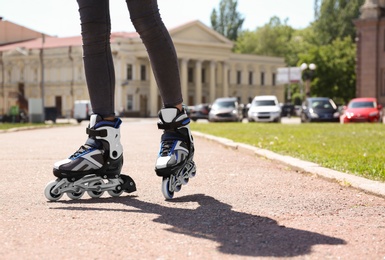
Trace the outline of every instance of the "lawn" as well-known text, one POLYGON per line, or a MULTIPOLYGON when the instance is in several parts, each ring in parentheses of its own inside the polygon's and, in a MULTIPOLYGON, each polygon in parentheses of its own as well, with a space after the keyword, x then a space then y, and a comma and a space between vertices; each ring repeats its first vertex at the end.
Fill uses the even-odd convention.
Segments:
POLYGON ((0 123, 0 130, 6 130, 14 128, 19 128, 35 126, 44 126, 44 124, 42 123, 39 124, 35 123, 0 123))
POLYGON ((191 123, 192 130, 201 132, 230 139, 236 142, 245 143, 261 148, 273 151, 279 154, 292 156, 303 160, 310 161, 331 169, 361 176, 370 179, 385 182, 385 124, 354 124, 322 123, 300 124, 276 124, 254 123, 211 123, 207 124, 199 123, 191 123))

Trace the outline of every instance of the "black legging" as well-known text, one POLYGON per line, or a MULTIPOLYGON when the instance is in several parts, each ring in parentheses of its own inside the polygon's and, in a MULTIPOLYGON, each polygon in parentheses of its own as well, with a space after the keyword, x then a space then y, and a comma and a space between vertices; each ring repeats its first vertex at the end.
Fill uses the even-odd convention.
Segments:
MULTIPOLYGON (((77 0, 79 7, 83 44, 84 65, 87 84, 93 110, 93 112, 105 117, 114 115, 115 75, 110 43, 111 26, 109 8, 109 0, 77 0)), ((158 87, 165 107, 173 106, 182 103, 182 99, 179 70, 176 52, 171 38, 161 19, 158 7, 157 0, 126 0, 131 20, 136 30, 140 36, 147 50, 158 87)))

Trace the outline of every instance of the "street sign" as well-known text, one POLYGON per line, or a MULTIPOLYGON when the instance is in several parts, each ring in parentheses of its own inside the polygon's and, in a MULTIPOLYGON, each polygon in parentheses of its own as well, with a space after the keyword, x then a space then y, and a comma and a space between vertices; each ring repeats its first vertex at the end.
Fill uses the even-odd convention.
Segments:
POLYGON ((301 81, 302 73, 301 68, 299 67, 286 67, 284 68, 278 68, 277 71, 277 82, 278 84, 282 84, 297 83, 301 81))

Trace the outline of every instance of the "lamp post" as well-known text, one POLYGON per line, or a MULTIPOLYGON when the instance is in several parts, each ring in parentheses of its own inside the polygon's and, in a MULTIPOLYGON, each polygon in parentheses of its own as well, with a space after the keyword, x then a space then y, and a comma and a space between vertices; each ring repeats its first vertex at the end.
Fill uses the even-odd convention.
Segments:
POLYGON ((305 63, 301 64, 301 69, 303 73, 303 78, 305 81, 305 93, 306 97, 309 97, 310 95, 310 83, 314 76, 314 72, 316 68, 316 66, 314 63, 306 64, 308 63, 305 63))

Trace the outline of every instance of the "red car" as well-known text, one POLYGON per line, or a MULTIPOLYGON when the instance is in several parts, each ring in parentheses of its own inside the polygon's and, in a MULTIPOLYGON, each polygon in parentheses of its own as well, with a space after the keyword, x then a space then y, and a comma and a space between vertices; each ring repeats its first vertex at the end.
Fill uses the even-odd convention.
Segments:
POLYGON ((344 112, 340 118, 340 123, 359 122, 381 122, 382 118, 382 106, 377 103, 377 98, 355 98, 350 101, 347 107, 344 107, 344 112))

